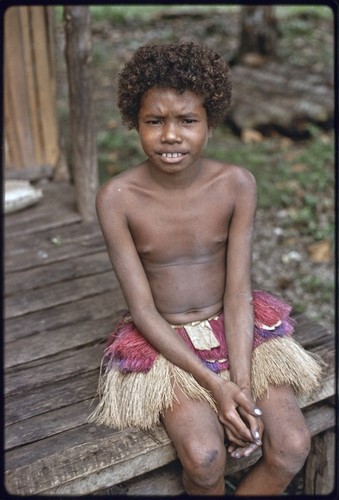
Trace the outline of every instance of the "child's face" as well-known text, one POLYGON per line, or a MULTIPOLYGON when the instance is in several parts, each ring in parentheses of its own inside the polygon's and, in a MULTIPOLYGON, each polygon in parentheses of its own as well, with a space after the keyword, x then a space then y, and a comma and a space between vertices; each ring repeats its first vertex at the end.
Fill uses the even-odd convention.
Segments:
POLYGON ((179 95, 175 89, 154 87, 148 90, 142 98, 139 113, 139 126, 138 130, 142 147, 152 164, 160 170, 168 172, 177 172, 188 168, 198 160, 207 143, 210 132, 207 120, 207 116, 202 97, 188 90, 179 95))

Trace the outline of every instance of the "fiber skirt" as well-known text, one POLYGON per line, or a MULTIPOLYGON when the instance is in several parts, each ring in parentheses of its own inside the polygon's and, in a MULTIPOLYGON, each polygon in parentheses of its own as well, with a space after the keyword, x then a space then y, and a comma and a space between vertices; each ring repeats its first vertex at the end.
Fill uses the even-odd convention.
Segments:
MULTIPOLYGON (((172 407, 175 398, 173 386, 178 385, 188 398, 207 401, 213 409, 217 411, 215 402, 210 392, 199 385, 193 376, 170 362, 155 349, 137 330, 130 315, 125 313, 109 338, 104 354, 99 382, 99 404, 90 416, 89 421, 119 429, 134 426, 147 430, 159 422, 161 414, 172 407)), ((296 395, 306 394, 314 391, 320 384, 323 364, 320 358, 308 352, 292 338, 294 322, 290 315, 291 307, 280 299, 264 291, 253 291, 254 325, 251 381, 254 400, 266 395, 270 386, 288 385, 292 387, 296 395)), ((229 363, 224 325, 224 314, 220 314, 206 320, 173 327, 174 331, 183 338, 189 348, 205 363, 207 367, 225 379, 230 380, 229 363)))

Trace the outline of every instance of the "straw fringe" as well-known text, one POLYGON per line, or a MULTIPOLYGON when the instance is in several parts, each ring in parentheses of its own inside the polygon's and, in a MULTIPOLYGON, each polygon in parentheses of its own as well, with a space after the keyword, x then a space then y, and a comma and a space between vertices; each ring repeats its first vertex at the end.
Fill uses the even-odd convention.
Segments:
POLYGON ((274 339, 260 345, 253 351, 252 362, 252 391, 254 399, 262 397, 268 392, 269 385, 277 386, 282 385, 289 385, 293 388, 296 395, 298 395, 310 393, 317 389, 320 384, 322 373, 326 365, 321 357, 307 351, 291 337, 281 337, 283 338, 274 339))
POLYGON ((173 386, 171 380, 171 375, 170 364, 162 355, 158 357, 152 368, 146 373, 138 372, 121 373, 116 365, 99 376, 99 391, 101 398, 97 407, 87 420, 93 422, 121 429, 132 426, 136 426, 148 429, 159 422, 159 414, 165 410, 171 408, 174 397, 173 386))
MULTIPOLYGON (((121 373, 116 365, 101 375, 99 382, 99 391, 101 399, 96 409, 90 416, 88 421, 121 429, 134 426, 147 430, 159 422, 161 413, 171 408, 175 398, 174 389, 177 385, 188 398, 208 402, 213 410, 217 411, 216 405, 209 391, 200 386, 192 375, 174 365, 160 354, 150 371, 145 373, 135 372, 121 373)), ((296 395, 306 394, 313 391, 319 386, 323 368, 325 364, 320 357, 306 351, 291 337, 281 337, 262 344, 253 350, 252 365, 252 391, 254 399, 262 397, 268 393, 269 386, 290 385, 294 390, 296 395)), ((221 377, 226 380, 230 380, 229 370, 220 372, 221 377)))

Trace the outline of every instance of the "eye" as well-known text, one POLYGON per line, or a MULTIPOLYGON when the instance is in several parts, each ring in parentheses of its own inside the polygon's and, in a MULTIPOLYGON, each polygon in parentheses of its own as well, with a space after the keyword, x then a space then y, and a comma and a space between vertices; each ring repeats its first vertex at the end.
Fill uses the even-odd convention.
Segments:
POLYGON ((158 119, 150 119, 146 121, 146 124, 151 125, 158 125, 162 122, 158 119))
POLYGON ((198 122, 198 120, 191 118, 185 118, 183 121, 184 124, 193 124, 198 122))

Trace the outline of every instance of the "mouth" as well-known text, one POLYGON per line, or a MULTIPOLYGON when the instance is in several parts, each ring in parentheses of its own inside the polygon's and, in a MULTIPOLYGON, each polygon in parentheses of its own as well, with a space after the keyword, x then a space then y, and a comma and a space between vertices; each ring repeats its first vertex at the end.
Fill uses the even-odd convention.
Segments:
POLYGON ((158 153, 162 160, 168 163, 176 163, 181 161, 187 154, 188 153, 178 152, 161 152, 163 153, 158 153))

